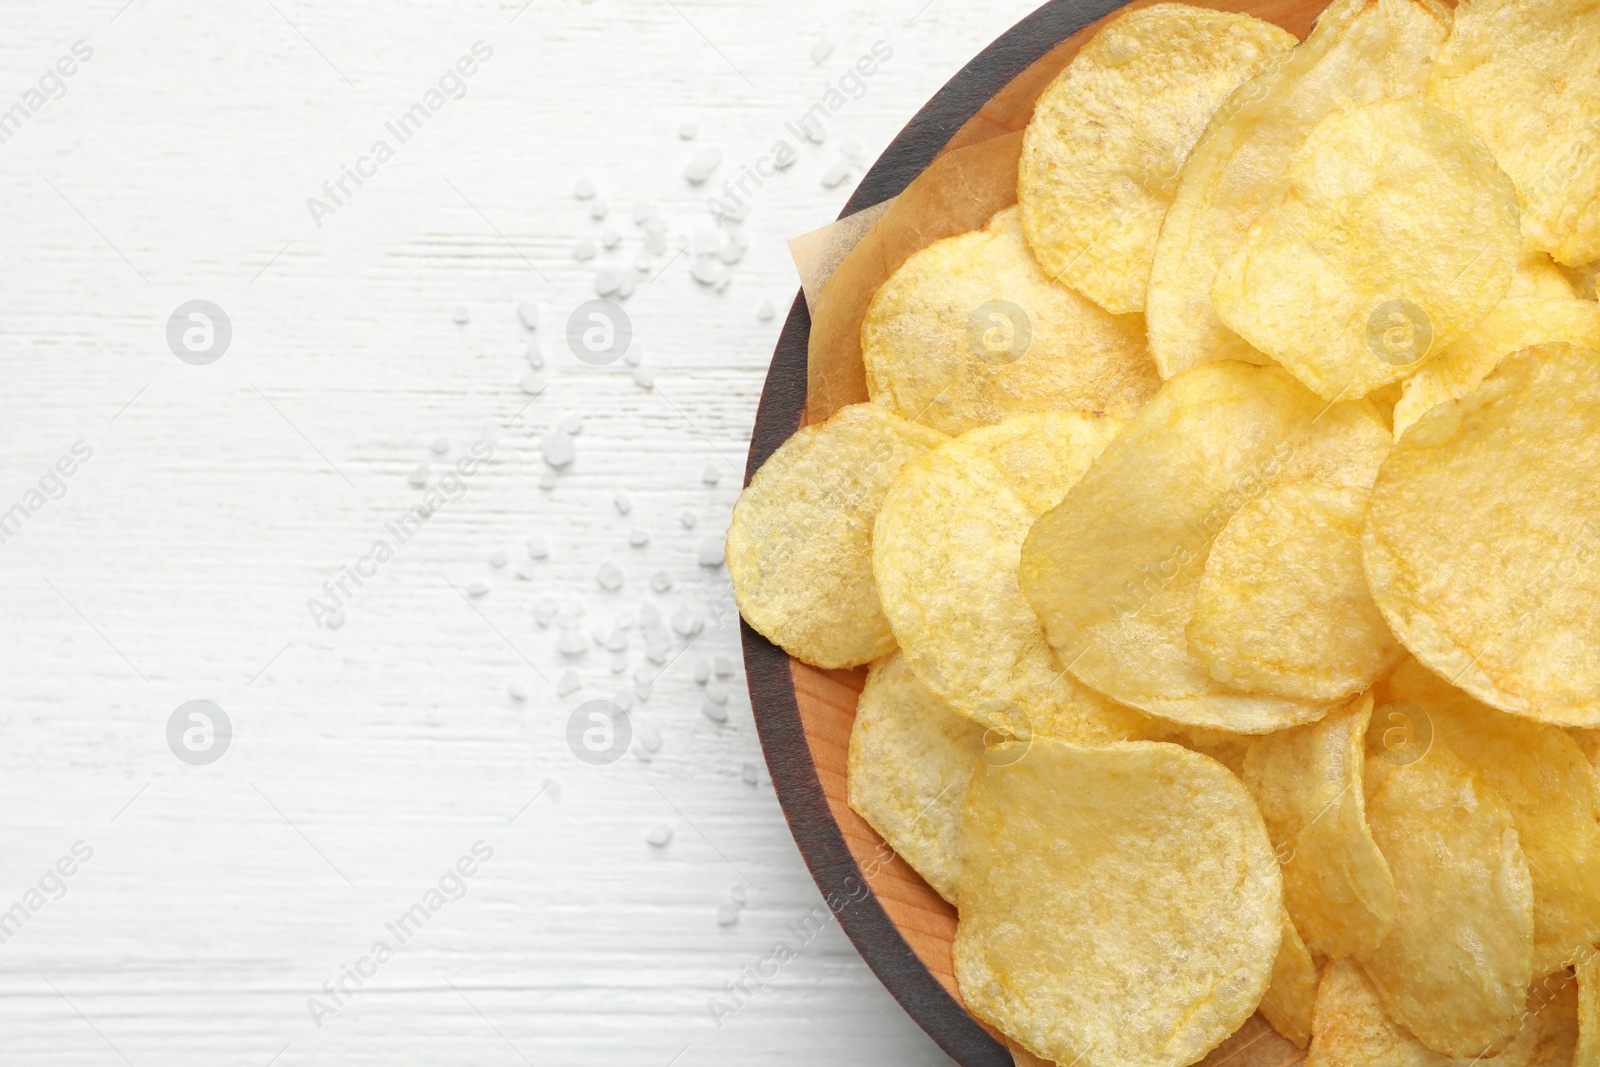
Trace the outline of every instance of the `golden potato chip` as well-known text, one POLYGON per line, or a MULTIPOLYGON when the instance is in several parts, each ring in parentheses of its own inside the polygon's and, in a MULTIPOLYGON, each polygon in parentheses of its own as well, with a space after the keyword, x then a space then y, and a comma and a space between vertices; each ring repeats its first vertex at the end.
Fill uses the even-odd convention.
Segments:
POLYGON ((1596 278, 1600 276, 1600 260, 1578 267, 1559 266, 1572 288, 1574 293, 1579 299, 1597 300, 1596 278))
POLYGON ((1590 566, 1597 553, 1596 500, 1600 500, 1600 354, 1558 343, 1509 356, 1467 397, 1436 406, 1410 427, 1384 462, 1371 498, 1362 552, 1370 586, 1394 633, 1424 665, 1494 708, 1561 725, 1600 726, 1600 567, 1590 566))
POLYGON ((1271 983, 1258 1009, 1277 1032, 1301 1048, 1305 1048, 1311 1036, 1313 1011, 1318 987, 1318 972, 1316 964, 1286 913, 1283 920, 1283 940, 1274 966, 1271 983))
POLYGON ((1484 141, 1521 194, 1523 226, 1532 244, 1564 264, 1577 265, 1600 259, 1600 8, 1588 0, 1474 0, 1459 7, 1451 39, 1438 57, 1428 89, 1428 98, 1463 116, 1484 141))
POLYGON ((1343 700, 1365 690, 1399 661, 1401 651, 1371 597, 1362 567, 1360 543, 1371 482, 1393 439, 1374 409, 1366 403, 1338 406, 1350 415, 1352 460, 1342 472, 1346 485, 1311 477, 1278 483, 1239 510, 1217 537, 1208 556, 1187 630, 1190 652, 1218 682, 1246 691, 1313 701, 1343 700))
POLYGON ((1016 415, 999 424, 970 431, 916 458, 902 469, 878 512, 874 537, 874 568, 882 606, 909 665, 937 696, 976 721, 1026 737, 1035 734, 1084 742, 1125 740, 1139 733, 1147 719, 1084 687, 1063 669, 1047 643, 1040 622, 1020 590, 1017 578, 1021 545, 1037 516, 1056 505, 1122 425, 1121 420, 1072 412, 1016 415))
POLYGON ((1431 721, 1432 737, 1446 744, 1504 800, 1511 812, 1532 879, 1534 898, 1534 976, 1544 976, 1565 967, 1589 952, 1600 936, 1600 813, 1595 806, 1592 766, 1576 742, 1561 729, 1490 709, 1409 659, 1381 686, 1384 700, 1418 705, 1431 721))
POLYGON ((1285 904, 1290 918, 1311 948, 1328 957, 1341 958, 1356 952, 1377 949, 1394 923, 1397 906, 1395 880, 1367 822, 1364 787, 1364 745, 1373 704, 1370 694, 1314 723, 1258 738, 1246 754, 1244 780, 1257 801, 1283 870, 1285 904))
POLYGON ((847 406, 821 425, 805 427, 774 452, 751 479, 734 507, 726 544, 726 560, 739 610, 753 628, 800 660, 827 669, 857 666, 882 657, 895 648, 893 635, 881 611, 872 572, 871 540, 876 511, 899 469, 907 461, 946 439, 942 434, 907 421, 872 403, 847 406))
POLYGON ((1313 1027, 1314 1036, 1305 1067, 1470 1067, 1481 1062, 1484 1067, 1578 1067, 1583 1063, 1573 1059, 1577 1022, 1575 984, 1569 979, 1548 992, 1537 986, 1528 998, 1516 1037, 1497 1056, 1483 1060, 1446 1056, 1433 1051, 1388 1017, 1372 983, 1352 961, 1340 960, 1326 966, 1318 988, 1313 1027))
POLYGON ((1205 755, 1221 763, 1236 775, 1243 776, 1245 755, 1256 737, 1223 730, 1189 726, 1151 717, 1142 737, 1132 738, 1139 740, 1166 741, 1205 755))
POLYGON ((1280 875, 1259 815, 1243 784, 1220 764, 1174 745, 1144 741, 1092 747, 1037 739, 1000 746, 982 760, 969 785, 963 823, 964 861, 959 885, 960 919, 953 947, 954 970, 963 998, 973 1012, 1045 1059, 1087 1067, 1181 1067, 1199 1059, 1249 1019, 1268 987, 1283 935, 1280 875))
POLYGON ((1256 222, 1243 243, 1221 267, 1211 294, 1220 320, 1259 350, 1273 357, 1316 393, 1328 399, 1357 397, 1414 373, 1429 355, 1456 342, 1508 292, 1521 250, 1515 189, 1465 123, 1442 109, 1416 99, 1378 102, 1333 115, 1315 129, 1291 162, 1282 199, 1256 222))
POLYGON ((1515 1037, 1533 970, 1533 886, 1512 816, 1504 800, 1436 738, 1421 757, 1409 762, 1367 761, 1367 820, 1394 877, 1397 903, 1396 920, 1379 947, 1353 954, 1375 986, 1388 1014, 1434 1051, 1468 1058, 1502 1049, 1515 1037))
POLYGON ((1027 240, 1045 273, 1079 291, 1116 315, 1143 311, 1153 249, 1182 164, 1216 110, 1262 63, 1293 48, 1297 40, 1281 28, 1247 15, 1168 3, 1126 12, 1100 30, 1040 96, 1025 134, 1019 168, 1018 193, 1027 240))
POLYGON ((1239 88, 1215 116, 1181 172, 1177 192, 1165 218, 1152 265, 1146 308, 1152 354, 1164 378, 1206 362, 1227 359, 1266 364, 1269 360, 1222 323, 1211 301, 1218 268, 1238 248, 1255 222, 1279 199, 1292 156, 1324 117, 1348 107, 1417 94, 1425 86, 1433 56, 1444 43, 1451 21, 1450 10, 1433 0, 1338 0, 1322 13, 1308 40, 1239 88))
POLYGON ((1579 1035, 1572 1067, 1600 1067, 1600 952, 1591 951, 1576 967, 1576 983, 1578 991, 1578 1027, 1579 1035))
POLYGON ((1114 316, 1042 272, 1023 238, 1019 207, 998 212, 984 229, 939 241, 911 256, 875 293, 864 319, 860 338, 871 400, 910 420, 952 435, 997 422, 1012 414, 1044 410, 1089 410, 1130 417, 1160 385, 1139 316, 1114 316))
MULTIPOLYGON (((1557 264, 1544 252, 1526 253, 1515 274, 1507 298, 1525 297, 1558 300, 1581 299, 1577 287, 1569 274, 1570 268, 1564 268, 1557 264)), ((1593 282, 1591 277, 1587 299, 1593 299, 1593 282)))
POLYGON ((944 898, 954 903, 961 858, 960 845, 961 818, 968 781, 984 749, 982 727, 955 712, 925 688, 897 652, 873 664, 860 698, 849 742, 847 783, 849 804, 944 898))
POLYGON ((1190 652, 1186 633, 1211 541, 1237 511, 1281 480, 1322 472, 1331 478, 1356 449, 1349 410, 1318 400, 1281 370, 1229 362, 1204 366, 1170 381, 1096 460, 1058 506, 1040 518, 1024 543, 1020 570, 1022 590, 1045 625, 1047 637, 1061 662, 1086 684, 1124 704, 1185 725, 1259 734, 1318 719, 1336 704, 1241 692, 1217 682, 1190 652))
POLYGON ((1566 343, 1600 350, 1600 304, 1573 298, 1560 299, 1507 297, 1462 338, 1428 362, 1402 384, 1404 396, 1395 409, 1394 432, 1396 437, 1435 405, 1467 395, 1476 388, 1505 355, 1544 343, 1566 343))

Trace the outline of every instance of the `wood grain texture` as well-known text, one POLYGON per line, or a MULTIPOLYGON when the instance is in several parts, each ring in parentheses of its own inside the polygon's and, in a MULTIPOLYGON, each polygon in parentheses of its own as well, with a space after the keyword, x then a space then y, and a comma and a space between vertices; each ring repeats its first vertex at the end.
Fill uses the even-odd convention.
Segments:
MULTIPOLYGON (((1014 171, 1017 137, 1038 94, 1110 14, 1085 9, 1073 0, 1048 3, 966 66, 911 122, 866 177, 846 211, 898 196, 882 220, 846 258, 824 290, 815 319, 798 299, 774 356, 747 464, 746 479, 800 424, 825 418, 839 407, 866 399, 858 342, 859 323, 876 285, 911 254, 937 239, 981 225, 991 212, 1015 201, 1004 176, 1014 171), (929 216, 938 220, 932 227, 918 225, 929 216)), ((950 957, 958 916, 848 805, 846 784, 849 735, 865 671, 822 671, 794 661, 746 627, 743 634, 756 718, 778 794, 813 875, 826 896, 846 897, 859 882, 871 887, 874 906, 839 909, 840 922, 890 991, 942 1047, 966 1067, 1049 1066, 962 1010, 950 957)), ((1202 1067, 1288 1067, 1306 1056, 1257 1014, 1202 1061, 1202 1067)), ((1291 0, 1225 0, 1212 6, 1255 14, 1304 37, 1324 4, 1291 0)))

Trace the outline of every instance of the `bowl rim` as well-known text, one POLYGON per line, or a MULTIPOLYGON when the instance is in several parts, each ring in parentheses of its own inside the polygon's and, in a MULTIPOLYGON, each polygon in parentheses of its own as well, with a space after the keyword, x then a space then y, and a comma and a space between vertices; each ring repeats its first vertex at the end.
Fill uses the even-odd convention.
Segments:
MULTIPOLYGON (((868 966, 916 1023, 962 1067, 1014 1067, 1012 1055, 939 982, 912 949, 871 890, 830 809, 817 772, 798 705, 789 656, 739 620, 753 714, 775 792, 803 858, 828 906, 868 966)), ((1123 6, 1126 0, 1048 0, 966 63, 912 118, 866 173, 838 217, 842 218, 900 194, 997 92, 1062 41, 1123 6)), ((803 294, 797 294, 782 330, 760 398, 743 484, 801 426, 807 399, 807 352, 811 319, 803 294)))

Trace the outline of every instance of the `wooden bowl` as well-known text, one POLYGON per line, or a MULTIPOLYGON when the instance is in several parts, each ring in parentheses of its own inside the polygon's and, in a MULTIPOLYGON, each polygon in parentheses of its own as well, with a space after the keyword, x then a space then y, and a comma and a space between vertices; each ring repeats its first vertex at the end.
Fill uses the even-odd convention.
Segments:
MULTIPOLYGON (((958 915, 846 803, 847 744, 866 670, 822 671, 796 661, 741 622, 743 646, 755 720, 777 795, 802 854, 827 903, 869 966, 912 1018, 962 1067, 998 1067, 1043 1063, 972 1017, 962 1003, 952 971, 951 951, 958 915)), ((1105 0, 1050 0, 974 58, 923 107, 864 176, 840 218, 897 196, 942 153, 1020 130, 1038 94, 1108 17, 1126 7, 1147 6, 1152 0, 1125 5, 1105 0)), ((807 351, 812 321, 803 297, 797 295, 780 337, 759 405, 745 480, 804 423, 808 397, 807 351)), ((1286 1067, 1305 1056, 1257 1015, 1202 1062, 1203 1067, 1286 1067)), ((1189 0, 1224 10, 1243 11, 1278 24, 1303 39, 1326 0, 1189 0)))

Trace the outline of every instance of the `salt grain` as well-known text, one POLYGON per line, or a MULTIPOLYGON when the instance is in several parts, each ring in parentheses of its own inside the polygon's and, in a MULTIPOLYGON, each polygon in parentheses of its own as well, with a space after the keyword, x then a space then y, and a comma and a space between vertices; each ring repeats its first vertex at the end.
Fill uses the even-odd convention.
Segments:
POLYGON ((641 367, 634 370, 633 375, 633 380, 637 386, 648 389, 653 387, 655 380, 655 374, 653 369, 646 367, 641 367))
POLYGON ((538 395, 545 389, 546 385, 544 378, 540 375, 531 371, 521 376, 519 380, 519 388, 525 393, 531 395, 538 395))
POLYGON ((825 39, 820 39, 813 44, 810 50, 810 56, 814 64, 821 65, 830 57, 834 50, 832 42, 825 39))
POLYGON ((581 433, 584 425, 582 415, 575 413, 571 413, 561 419, 558 425, 563 432, 569 435, 575 436, 581 433))
POLYGON ((698 562, 704 567, 716 567, 722 565, 724 558, 724 541, 720 538, 708 537, 701 540, 698 549, 698 562))
POLYGON ((549 554, 548 545, 542 534, 536 533, 528 535, 527 544, 528 556, 533 559, 546 559, 549 554))
POLYGON ((541 475, 539 482, 541 489, 548 491, 555 489, 558 481, 556 474, 553 470, 546 470, 541 475))
POLYGON ((511 700, 520 703, 526 701, 528 693, 525 687, 520 682, 512 682, 508 687, 508 694, 511 700))
POLYGON ((454 307, 452 318, 455 323, 459 325, 464 325, 469 322, 470 316, 468 307, 464 304, 459 303, 454 307))
POLYGON ((539 312, 537 305, 530 301, 523 301, 517 305, 517 314, 524 327, 531 331, 536 331, 538 327, 539 312))
POLYGON ((533 613, 537 624, 541 627, 547 627, 557 613, 559 606, 552 598, 543 598, 534 608, 533 613))
POLYGON ((720 680, 709 680, 706 685, 706 697, 716 703, 725 705, 729 699, 729 694, 725 685, 720 680))
POLYGON ((615 564, 608 561, 600 566, 596 576, 598 584, 604 589, 611 591, 619 590, 624 585, 624 577, 622 571, 615 564))
POLYGON ((431 450, 435 455, 442 456, 448 452, 449 446, 449 442, 447 438, 443 437, 438 437, 431 444, 431 450))
POLYGON ((708 463, 703 469, 701 479, 703 483, 709 486, 716 486, 720 480, 721 474, 721 470, 715 463, 708 463))
POLYGON ((680 515, 680 523, 686 529, 692 529, 696 526, 697 518, 692 512, 685 510, 680 515))
POLYGON ((614 495, 613 503, 616 509, 620 514, 625 515, 630 514, 632 507, 631 502, 628 496, 625 492, 619 490, 614 495))
POLYGON ((582 238, 574 244, 573 257, 580 261, 588 261, 594 259, 598 252, 595 242, 589 238, 582 238))
POLYGON ((692 141, 698 136, 698 125, 692 121, 685 121, 679 124, 678 133, 679 138, 686 141, 692 141))
POLYGON ((623 274, 619 269, 613 266, 607 266, 602 268, 597 272, 594 283, 596 294, 602 297, 608 297, 619 294, 623 285, 623 274))
POLYGON ((706 660, 701 658, 696 660, 693 666, 693 676, 696 683, 703 685, 707 683, 710 677, 710 668, 706 660))
POLYGON ((717 654, 714 659, 714 670, 718 677, 727 678, 733 676, 735 672, 735 665, 731 658, 723 654, 717 654))
POLYGON ((731 903, 725 903, 718 906, 717 921, 720 926, 731 926, 737 923, 739 912, 737 906, 731 903))
POLYGON ((571 436, 557 428, 544 434, 541 439, 541 449, 545 460, 551 467, 560 468, 571 464, 575 458, 575 446, 571 436))
POLYGON ((701 712, 709 719, 720 724, 728 722, 728 710, 722 705, 707 700, 703 700, 701 706, 701 712))
POLYGON ((424 488, 428 485, 429 471, 428 464, 423 463, 411 471, 407 478, 408 486, 419 489, 424 488))
POLYGON ((672 828, 662 824, 657 824, 649 829, 646 834, 646 842, 654 847, 663 847, 669 843, 673 835, 672 828))
POLYGON ((757 317, 759 321, 770 321, 775 318, 775 308, 770 298, 767 298, 762 301, 757 310, 757 317))
POLYGON ((684 176, 692 184, 700 184, 706 181, 720 164, 723 158, 722 150, 713 146, 699 149, 685 169, 684 176))
POLYGON ((486 595, 490 588, 483 582, 478 579, 467 584, 465 592, 470 597, 477 598, 486 595))
POLYGON ((643 547, 649 544, 649 536, 648 532, 640 528, 635 528, 630 531, 629 538, 629 544, 633 547, 643 547))
POLYGON ((670 575, 664 571, 657 571, 651 576, 650 583, 653 590, 658 593, 665 593, 671 590, 673 584, 670 575))
POLYGON ((588 640, 576 629, 564 630, 556 648, 563 656, 575 656, 586 652, 589 646, 588 640))
POLYGON ((741 772, 741 778, 747 785, 754 786, 758 784, 758 767, 753 763, 747 762, 742 765, 741 772))
POLYGON ((588 200, 594 198, 597 192, 597 187, 592 177, 585 175, 579 178, 574 186, 573 195, 580 200, 588 200))
POLYGON ((659 751, 662 746, 663 740, 659 728, 653 723, 647 723, 641 730, 639 735, 641 743, 645 748, 652 752, 659 751))
POLYGON ((557 694, 564 697, 581 689, 582 683, 575 671, 567 670, 561 676, 557 685, 557 694))
POLYGON ((592 219, 597 220, 603 220, 607 215, 609 211, 609 206, 603 201, 597 200, 590 206, 590 214, 592 219))
POLYGON ((525 357, 529 365, 535 369, 542 369, 545 363, 541 347, 537 339, 528 341, 525 351, 525 357))
POLYGON ((489 556, 488 561, 491 567, 497 568, 502 568, 508 563, 508 556, 506 552, 502 550, 496 550, 489 556))
POLYGON ((601 238, 601 243, 605 249, 614 249, 621 242, 622 236, 619 230, 613 226, 608 226, 602 231, 601 238))
POLYGON ((705 624, 698 614, 687 608, 683 608, 673 614, 671 623, 673 631, 682 637, 691 637, 701 632, 705 624))

